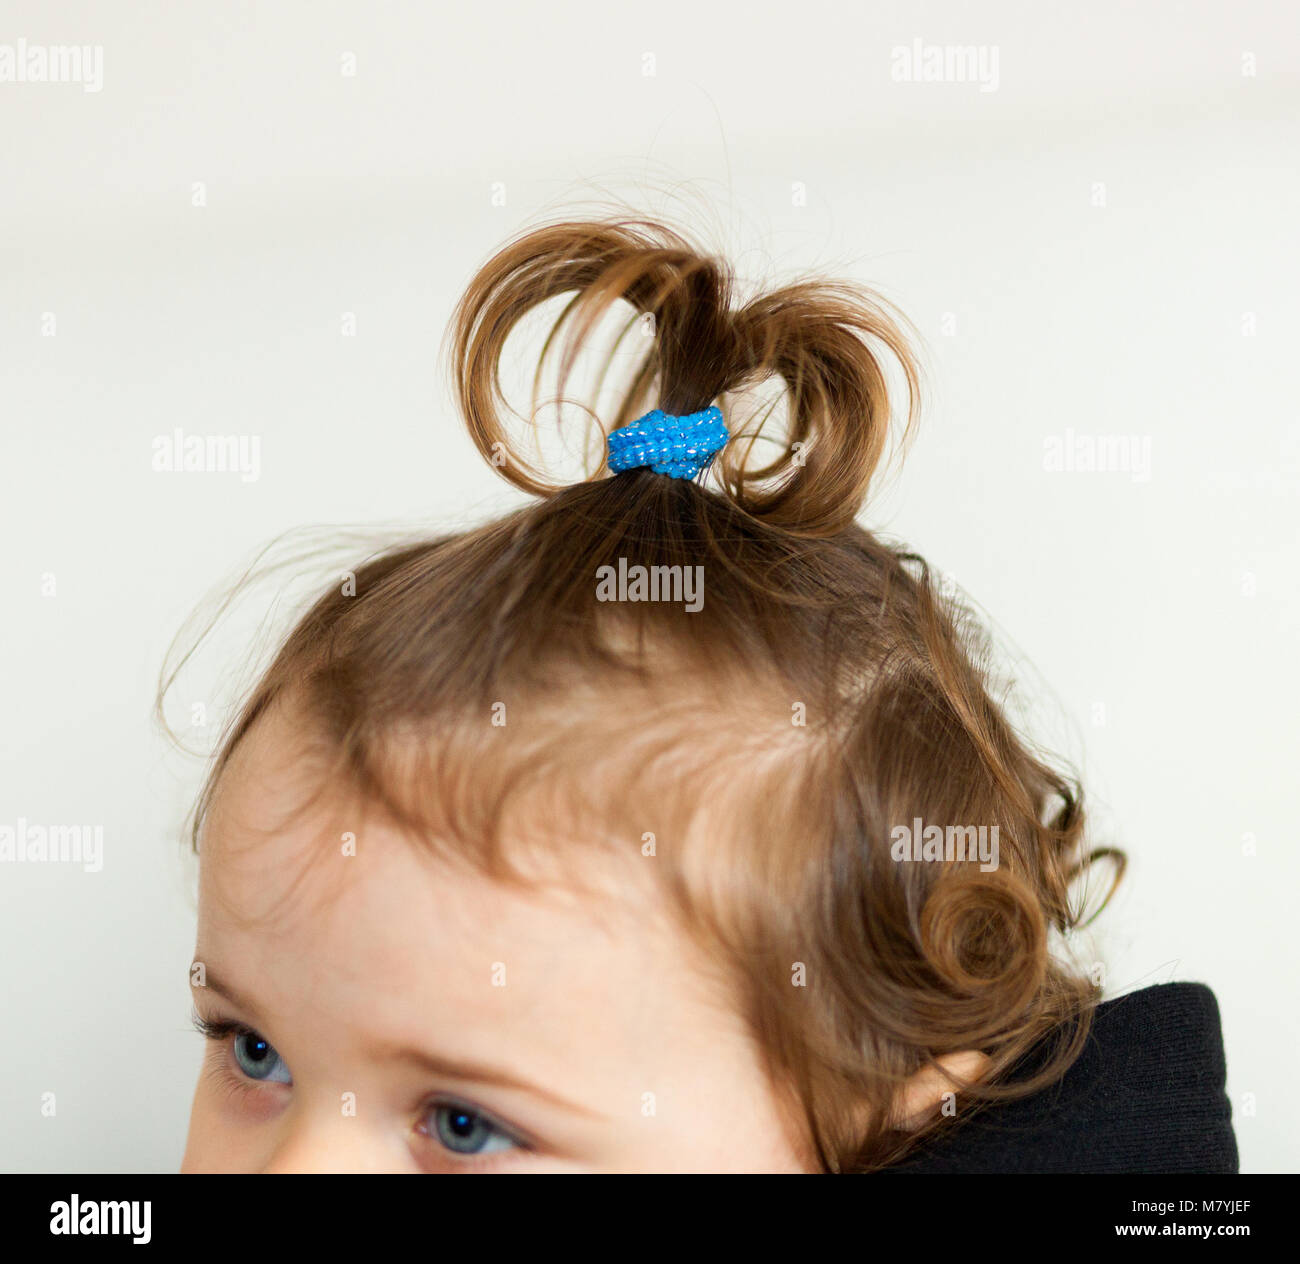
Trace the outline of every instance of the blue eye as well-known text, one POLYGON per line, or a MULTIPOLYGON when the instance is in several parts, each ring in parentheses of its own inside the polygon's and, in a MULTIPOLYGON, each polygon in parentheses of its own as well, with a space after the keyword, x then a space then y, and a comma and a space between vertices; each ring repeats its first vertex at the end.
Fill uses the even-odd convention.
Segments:
POLYGON ((234 1056, 240 1069, 245 1075, 254 1080, 292 1083, 289 1070, 276 1050, 256 1032, 245 1030, 236 1034, 233 1043, 234 1056))
POLYGON ((439 1143, 448 1150, 458 1155, 482 1155, 519 1147, 519 1143, 484 1115, 457 1103, 437 1103, 429 1109, 433 1124, 432 1131, 439 1143))

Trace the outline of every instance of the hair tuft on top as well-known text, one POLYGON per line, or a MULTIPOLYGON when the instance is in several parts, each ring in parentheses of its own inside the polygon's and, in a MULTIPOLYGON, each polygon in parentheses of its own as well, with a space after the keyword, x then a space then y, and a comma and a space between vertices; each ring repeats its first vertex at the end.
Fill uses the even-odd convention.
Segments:
POLYGON ((543 496, 559 489, 527 457, 512 449, 500 416, 505 404, 498 371, 508 336, 531 310, 561 295, 569 299, 546 342, 564 346, 558 373, 561 394, 578 354, 607 313, 620 303, 653 322, 648 351, 615 413, 607 419, 606 433, 657 407, 676 415, 692 414, 720 401, 733 438, 717 462, 720 484, 734 505, 767 524, 807 536, 834 534, 855 519, 889 440, 892 404, 885 365, 892 360, 901 373, 906 399, 904 439, 916 418, 920 373, 903 317, 865 286, 822 279, 803 280, 739 302, 736 281, 727 262, 696 249, 683 234, 653 221, 559 222, 527 231, 496 253, 474 278, 456 310, 450 333, 450 356, 459 402, 477 447, 507 479, 525 491, 543 496), (787 433, 770 459, 750 464, 769 444, 770 403, 746 420, 732 416, 732 404, 770 381, 782 388, 787 433), (510 455, 504 463, 492 458, 503 449, 510 455))

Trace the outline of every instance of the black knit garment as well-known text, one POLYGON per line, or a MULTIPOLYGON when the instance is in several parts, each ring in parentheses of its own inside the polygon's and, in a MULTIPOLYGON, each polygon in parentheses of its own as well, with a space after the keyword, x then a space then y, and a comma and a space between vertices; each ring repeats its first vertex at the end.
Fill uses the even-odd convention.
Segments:
POLYGON ((1226 1070, 1217 1002, 1210 988, 1197 983, 1171 983, 1146 988, 1099 1005, 1084 1052, 1059 1083, 1029 1098, 986 1107, 887 1171, 903 1173, 1222 1173, 1238 1171, 1238 1154, 1225 1087, 1226 1070))

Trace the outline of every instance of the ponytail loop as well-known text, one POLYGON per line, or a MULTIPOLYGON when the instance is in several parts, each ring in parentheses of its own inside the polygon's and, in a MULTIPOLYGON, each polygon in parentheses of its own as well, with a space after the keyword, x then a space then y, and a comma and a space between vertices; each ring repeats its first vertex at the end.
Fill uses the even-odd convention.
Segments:
POLYGON ((457 308, 452 327, 452 361, 458 398, 471 436, 481 452, 515 487, 549 497, 562 487, 511 445, 500 417, 506 406, 498 368, 507 338, 528 311, 561 294, 574 296, 552 328, 539 354, 533 407, 544 361, 565 332, 559 367, 560 398, 578 355, 610 308, 622 301, 653 320, 654 338, 613 416, 601 419, 607 435, 655 408, 675 417, 690 416, 720 404, 732 441, 713 464, 725 496, 752 518, 804 537, 833 535, 848 526, 863 506, 870 481, 888 444, 892 407, 881 351, 901 367, 907 401, 905 435, 916 417, 920 374, 900 317, 867 288, 815 279, 756 296, 739 308, 734 302, 735 277, 727 264, 658 222, 613 220, 559 223, 532 230, 506 246, 476 275, 457 308), (755 467, 774 408, 755 419, 741 415, 741 394, 776 378, 784 385, 786 433, 778 457, 755 467))

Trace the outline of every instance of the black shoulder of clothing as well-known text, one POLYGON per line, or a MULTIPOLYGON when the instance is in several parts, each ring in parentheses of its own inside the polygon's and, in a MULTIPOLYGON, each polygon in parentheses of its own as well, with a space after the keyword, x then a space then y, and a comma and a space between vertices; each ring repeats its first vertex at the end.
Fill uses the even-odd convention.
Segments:
POLYGON ((1236 1173, 1238 1156, 1226 1087, 1226 1068, 1217 1001, 1211 989, 1198 983, 1169 983, 1139 990, 1098 1005, 1084 1051, 1059 1083, 1025 1099, 985 1106, 889 1168, 886 1173, 1162 1173, 1236 1173))

